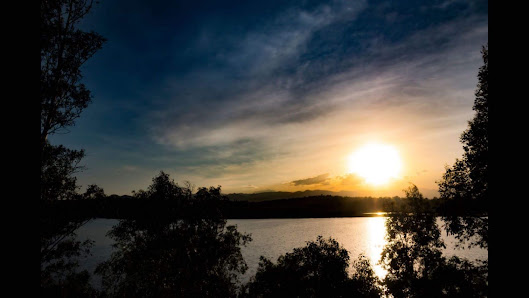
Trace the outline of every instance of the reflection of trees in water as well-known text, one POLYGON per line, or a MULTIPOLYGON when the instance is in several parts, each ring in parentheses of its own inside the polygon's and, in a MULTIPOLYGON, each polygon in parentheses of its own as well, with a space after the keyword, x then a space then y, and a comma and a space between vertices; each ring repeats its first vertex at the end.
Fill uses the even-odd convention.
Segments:
POLYGON ((435 214, 429 211, 426 201, 415 185, 406 190, 407 205, 389 218, 386 223, 388 243, 383 251, 381 261, 388 272, 383 282, 388 292, 395 297, 437 297, 441 296, 456 297, 482 297, 487 296, 488 277, 488 267, 486 261, 474 264, 466 260, 455 256, 448 259, 442 255, 442 250, 445 246, 438 227, 435 214))

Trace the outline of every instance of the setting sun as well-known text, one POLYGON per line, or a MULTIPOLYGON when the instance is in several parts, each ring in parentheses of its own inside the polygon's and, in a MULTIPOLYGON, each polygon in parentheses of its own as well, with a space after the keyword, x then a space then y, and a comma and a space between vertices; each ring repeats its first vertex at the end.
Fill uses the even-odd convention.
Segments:
POLYGON ((369 144, 360 148, 349 157, 349 172, 354 173, 365 179, 366 182, 373 185, 381 185, 387 183, 392 178, 398 178, 402 167, 401 159, 397 150, 393 146, 380 144, 369 144))

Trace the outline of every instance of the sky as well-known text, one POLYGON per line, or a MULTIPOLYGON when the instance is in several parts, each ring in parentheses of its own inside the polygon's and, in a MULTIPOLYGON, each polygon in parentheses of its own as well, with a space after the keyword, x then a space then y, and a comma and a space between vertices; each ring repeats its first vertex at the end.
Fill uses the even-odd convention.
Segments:
POLYGON ((350 191, 357 195, 384 196, 403 196, 403 189, 413 183, 428 197, 437 196, 437 183, 447 166, 464 153, 459 138, 474 114, 472 110, 478 70, 482 64, 481 49, 488 41, 488 1, 142 1, 102 0, 80 24, 80 28, 97 32, 109 40, 82 68, 83 82, 92 93, 93 101, 67 133, 50 136, 50 143, 85 150, 84 171, 77 174, 79 185, 98 184, 108 194, 129 195, 133 190, 146 189, 155 175, 164 170, 180 185, 187 181, 198 187, 221 186, 224 193, 315 190, 350 191), (374 186, 350 171, 348 163, 351 154, 366 144, 372 142, 390 145, 398 151, 402 161, 401 174, 384 185, 374 186))

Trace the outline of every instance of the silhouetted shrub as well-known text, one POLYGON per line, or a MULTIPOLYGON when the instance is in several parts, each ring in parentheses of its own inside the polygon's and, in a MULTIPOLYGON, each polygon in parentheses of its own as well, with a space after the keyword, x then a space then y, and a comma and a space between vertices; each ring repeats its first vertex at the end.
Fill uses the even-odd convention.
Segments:
POLYGON ((320 235, 315 242, 311 241, 304 247, 295 249, 291 252, 279 257, 276 264, 265 258, 261 257, 257 273, 246 286, 243 296, 252 297, 343 297, 347 296, 368 297, 379 297, 380 291, 375 283, 376 279, 367 259, 361 258, 355 265, 357 269, 353 279, 349 277, 347 271, 349 260, 348 252, 334 239, 323 239, 320 235))

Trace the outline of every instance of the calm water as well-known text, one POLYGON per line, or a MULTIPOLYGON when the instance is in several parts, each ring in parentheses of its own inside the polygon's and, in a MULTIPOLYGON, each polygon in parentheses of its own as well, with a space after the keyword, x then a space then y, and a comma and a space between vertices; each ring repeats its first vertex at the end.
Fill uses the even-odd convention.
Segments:
MULTIPOLYGON (((261 254, 275 262, 280 255, 291 252, 293 248, 305 246, 307 241, 314 241, 319 234, 326 238, 332 237, 338 241, 349 253, 351 264, 362 252, 369 258, 377 275, 384 277, 385 271, 377 264, 385 243, 385 217, 354 217, 350 218, 317 218, 295 219, 236 219, 228 220, 228 225, 236 225, 239 231, 251 234, 253 240, 246 246, 242 248, 242 254, 249 268, 247 272, 241 277, 241 282, 247 282, 256 272, 261 254)), ((91 257, 83 261, 82 266, 92 272, 98 264, 106 260, 111 255, 113 239, 106 237, 106 233, 119 221, 111 219, 95 219, 86 224, 77 231, 78 239, 83 240, 88 238, 95 241, 91 257)), ((472 260, 481 259, 488 259, 488 250, 476 248, 470 249, 456 249, 454 238, 443 233, 443 239, 447 246, 444 252, 446 256, 455 255, 472 260)), ((95 286, 99 286, 100 282, 96 275, 93 282, 95 286)))

